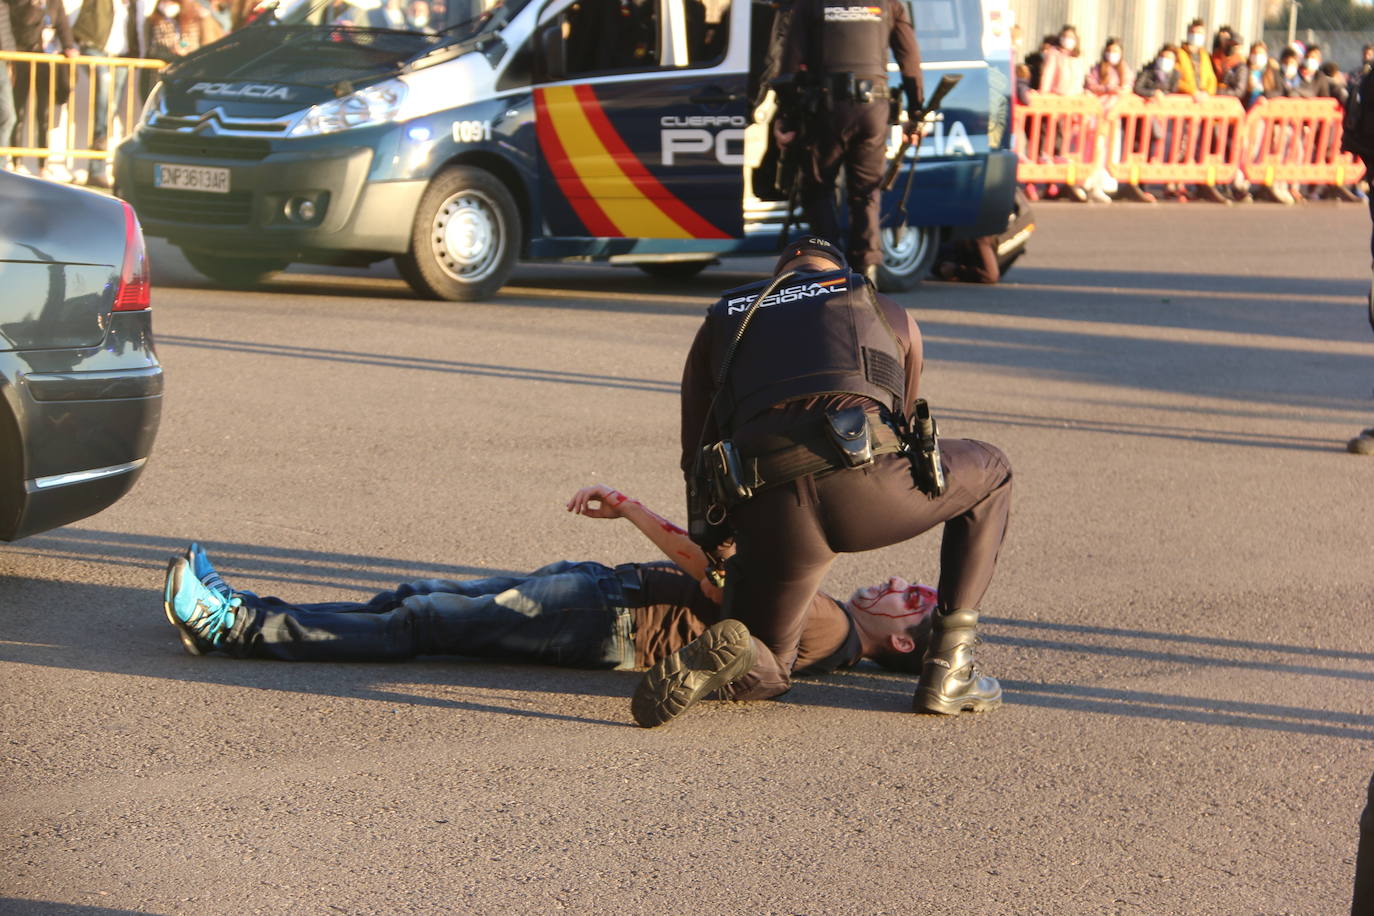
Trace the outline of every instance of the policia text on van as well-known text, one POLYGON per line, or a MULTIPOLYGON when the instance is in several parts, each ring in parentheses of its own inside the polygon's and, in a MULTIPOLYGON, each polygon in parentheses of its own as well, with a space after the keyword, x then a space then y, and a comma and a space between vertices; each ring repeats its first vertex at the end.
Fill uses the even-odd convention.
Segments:
MULTIPOLYGON (((344 0, 285 2, 248 27, 169 66, 149 100, 140 126, 116 153, 116 190, 136 207, 146 233, 170 239, 202 273, 228 284, 252 283, 292 262, 363 265, 390 257, 418 294, 455 300, 482 298, 501 288, 517 259, 611 259, 666 277, 688 277, 721 256, 774 252, 785 220, 768 149, 773 103, 761 75, 776 49, 775 6, 734 0, 514 0, 485 9, 478 0, 448 4, 444 22, 408 23, 344 0)), ((1009 147, 1009 44, 998 17, 984 14, 994 0, 914 0, 912 7, 927 72, 964 75, 923 145, 910 208, 913 225, 894 232, 895 191, 885 202, 880 283, 887 289, 909 288, 925 274, 942 239, 1002 232, 1011 206, 1016 161, 1009 147)))

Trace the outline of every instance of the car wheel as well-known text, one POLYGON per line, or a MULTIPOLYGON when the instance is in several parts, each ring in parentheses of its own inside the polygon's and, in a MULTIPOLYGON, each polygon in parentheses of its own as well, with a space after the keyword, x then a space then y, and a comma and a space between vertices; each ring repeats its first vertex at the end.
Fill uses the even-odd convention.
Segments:
POLYGON ((894 228, 883 228, 881 235, 883 261, 878 268, 878 289, 884 292, 899 292, 913 289, 931 271, 940 243, 940 232, 937 227, 923 226, 906 226, 899 235, 894 228))
POLYGON ((221 286, 239 289, 252 287, 262 282, 272 274, 285 268, 290 262, 270 259, 231 257, 191 249, 182 249, 183 254, 194 269, 221 286))
POLYGON ((676 261, 641 263, 636 265, 640 270, 654 278, 671 281, 678 281, 690 279, 715 262, 713 258, 696 261, 676 261))
POLYGON ((512 273, 520 246, 521 232, 519 211, 509 190, 491 173, 474 167, 456 166, 443 171, 433 179, 421 200, 414 221, 409 252, 395 258, 397 268, 415 292, 422 297, 456 301, 484 300, 502 287, 512 273))

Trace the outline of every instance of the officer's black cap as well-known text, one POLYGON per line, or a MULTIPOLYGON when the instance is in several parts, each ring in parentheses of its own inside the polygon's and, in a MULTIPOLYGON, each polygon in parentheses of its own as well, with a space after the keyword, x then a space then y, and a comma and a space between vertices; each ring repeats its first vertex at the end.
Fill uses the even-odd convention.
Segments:
POLYGON ((808 233, 803 233, 795 236, 785 245, 774 269, 775 274, 782 269, 785 264, 803 255, 815 255, 831 261, 839 268, 847 268, 848 264, 844 255, 835 245, 824 239, 808 233))

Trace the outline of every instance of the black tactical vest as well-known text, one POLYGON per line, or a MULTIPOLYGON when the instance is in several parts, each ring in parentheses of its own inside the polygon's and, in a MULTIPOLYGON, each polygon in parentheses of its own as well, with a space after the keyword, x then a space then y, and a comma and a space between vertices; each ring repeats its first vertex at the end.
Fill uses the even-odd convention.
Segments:
POLYGON ((812 33, 818 43, 812 52, 822 71, 828 73, 850 72, 860 77, 886 80, 889 38, 893 24, 887 0, 821 0, 818 10, 821 21, 813 24, 812 33))
MULTIPOLYGON (((864 277, 845 269, 822 273, 802 274, 787 282, 758 306, 736 349, 717 403, 716 420, 724 438, 766 409, 794 400, 829 393, 849 393, 870 397, 900 417, 905 398, 905 375, 900 343, 864 277)), ((727 291, 708 311, 713 379, 719 379, 721 363, 754 299, 771 280, 727 291)))

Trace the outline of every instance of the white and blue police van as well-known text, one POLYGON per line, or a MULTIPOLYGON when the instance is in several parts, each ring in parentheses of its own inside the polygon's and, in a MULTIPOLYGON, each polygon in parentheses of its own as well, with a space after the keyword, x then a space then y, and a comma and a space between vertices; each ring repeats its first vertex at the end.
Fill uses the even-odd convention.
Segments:
MULTIPOLYGON (((605 260, 636 265, 656 277, 685 278, 726 256, 767 254, 779 248, 789 205, 762 174, 775 102, 762 75, 775 45, 776 4, 738 0, 313 0, 284 0, 250 25, 170 65, 148 99, 139 125, 115 153, 116 192, 135 207, 146 234, 167 239, 203 274, 226 285, 250 284, 292 263, 366 265, 389 257, 419 296, 469 301, 490 296, 506 282, 517 260, 605 260)), ((905 176, 885 195, 881 288, 908 289, 927 274, 941 240, 1001 233, 1012 207, 1016 163, 1010 140, 1011 60, 1006 0, 910 0, 928 88, 947 72, 963 77, 925 128, 909 202, 910 226, 895 217, 905 176)))

